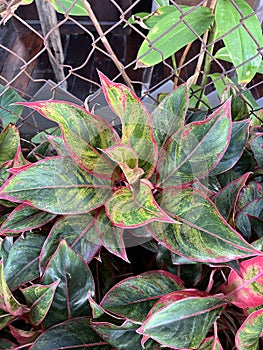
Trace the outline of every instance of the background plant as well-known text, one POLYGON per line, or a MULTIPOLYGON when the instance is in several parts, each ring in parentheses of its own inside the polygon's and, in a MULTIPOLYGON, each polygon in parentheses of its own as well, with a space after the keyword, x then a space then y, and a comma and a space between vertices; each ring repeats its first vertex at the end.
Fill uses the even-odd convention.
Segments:
POLYGON ((151 115, 132 91, 123 85, 114 83, 101 74, 102 88, 109 105, 120 119, 122 130, 120 134, 101 118, 73 104, 57 101, 21 102, 25 106, 36 110, 59 125, 62 136, 50 135, 30 154, 22 154, 19 135, 15 126, 8 124, 1 134, 2 186, 0 192, 2 206, 0 291, 1 325, 1 347, 9 348, 52 349, 82 347, 91 347, 95 349, 141 349, 160 349, 190 348, 207 349, 220 348, 257 349, 261 334, 262 315, 262 129, 240 115, 240 109, 229 99, 213 112, 189 110, 189 87, 182 85, 164 99, 151 115))

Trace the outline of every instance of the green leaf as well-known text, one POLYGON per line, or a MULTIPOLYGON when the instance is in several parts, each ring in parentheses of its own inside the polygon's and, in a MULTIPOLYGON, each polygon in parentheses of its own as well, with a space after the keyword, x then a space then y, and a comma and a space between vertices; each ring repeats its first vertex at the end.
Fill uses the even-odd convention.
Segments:
POLYGON ((158 6, 168 6, 169 4, 169 0, 155 0, 155 2, 156 2, 158 6))
POLYGON ((222 37, 227 51, 235 67, 237 67, 238 81, 241 84, 245 84, 251 81, 256 73, 262 61, 262 57, 259 52, 258 49, 263 46, 263 40, 260 22, 259 21, 253 9, 243 0, 235 0, 235 6, 231 1, 225 0, 218 0, 216 5, 215 14, 215 20, 220 37, 222 37))
POLYGON ((56 126, 54 127, 53 127, 46 129, 45 130, 38 133, 34 136, 31 138, 31 142, 32 142, 35 144, 40 144, 48 139, 48 136, 61 136, 61 132, 59 128, 56 126))
POLYGON ((39 277, 40 274, 38 265, 40 252, 46 237, 45 235, 37 233, 28 233, 24 236, 20 236, 15 242, 10 251, 7 259, 4 265, 4 270, 6 281, 10 289, 13 290, 17 288, 25 282, 33 280, 39 277), (19 259, 17 258, 19 255, 19 259))
POLYGON ((69 156, 69 153, 67 152, 65 144, 62 138, 62 137, 51 135, 53 136, 47 136, 47 138, 50 143, 54 148, 56 151, 58 156, 69 156))
POLYGON ((72 0, 58 0, 60 1, 55 0, 51 0, 52 3, 56 11, 63 14, 68 14, 74 16, 88 16, 88 13, 83 4, 81 0, 74 1, 74 5, 72 6, 73 3, 72 0))
POLYGON ((263 147, 263 136, 261 135, 259 135, 252 140, 251 144, 251 148, 258 164, 263 170, 263 151, 262 153, 263 147))
POLYGON ((3 262, 0 262, 0 307, 2 310, 7 312, 13 316, 19 316, 23 314, 26 310, 26 308, 17 301, 11 292, 6 282, 6 280, 4 274, 4 269, 3 262))
POLYGON ((52 284, 48 286, 38 285, 34 285, 24 289, 20 291, 22 291, 26 299, 27 303, 30 307, 29 316, 30 323, 36 326, 43 322, 49 310, 53 300, 56 289, 60 281, 57 281, 52 284))
POLYGON ((117 256, 121 258, 127 262, 129 262, 126 252, 123 237, 123 229, 117 227, 111 222, 106 214, 105 209, 103 208, 97 212, 95 219, 95 228, 100 244, 104 246, 108 251, 117 256))
POLYGON ((220 343, 219 339, 217 337, 211 336, 213 337, 206 338, 205 340, 198 349, 199 350, 224 350, 221 344, 220 343))
POLYGON ((5 350, 8 349, 13 349, 18 345, 14 343, 7 339, 0 338, 0 348, 5 349, 5 350))
POLYGON ((172 185, 178 185, 191 182, 195 180, 203 177, 213 170, 222 158, 229 144, 230 140, 232 123, 231 124, 230 99, 224 105, 217 110, 207 119, 203 121, 195 122, 188 124, 173 134, 167 141, 160 153, 159 160, 157 167, 160 177, 158 186, 165 187, 172 185))
POLYGON ((242 209, 236 216, 235 219, 235 226, 239 229, 243 236, 244 237, 248 239, 251 237, 252 231, 250 217, 259 218, 263 219, 263 197, 259 198, 257 198, 254 200, 250 202, 245 206, 242 209))
POLYGON ((122 170, 128 182, 131 184, 137 183, 144 173, 143 169, 139 168, 138 165, 138 157, 136 153, 130 146, 126 145, 117 145, 110 148, 102 150, 102 152, 106 154, 111 160, 117 163, 122 170))
POLYGON ((0 197, 13 201, 24 202, 41 210, 57 214, 77 214, 86 213, 104 204, 106 199, 110 198, 111 192, 111 186, 110 182, 103 181, 90 175, 69 158, 63 157, 53 157, 19 169, 13 177, 6 182, 0 191, 0 197))
POLYGON ((203 262, 224 262, 259 254, 259 252, 246 242, 238 232, 228 225, 220 214, 212 201, 203 194, 193 188, 171 188, 165 190, 157 197, 157 201, 164 210, 181 223, 181 225, 175 224, 167 224, 158 222, 150 223, 148 227, 154 238, 171 251, 193 260, 203 262))
POLYGON ((8 88, 7 91, 5 86, 0 85, 0 117, 2 124, 4 128, 10 123, 15 124, 22 114, 23 106, 19 105, 10 105, 14 103, 14 102, 23 101, 23 100, 19 94, 14 90, 12 88, 8 88), (2 95, 1 93, 5 90, 6 90, 2 95))
POLYGON ((17 129, 14 125, 9 124, 2 132, 0 135, 0 164, 2 165, 8 161, 13 160, 15 157, 19 147, 20 140, 19 133, 17 129))
POLYGON ((102 340, 94 330, 90 326, 90 319, 85 317, 78 317, 80 318, 75 318, 54 326, 41 334, 37 339, 30 349, 33 350, 49 350, 72 349, 84 350, 88 348, 94 350, 111 350, 111 346, 104 342, 102 340))
POLYGON ((151 338, 163 345, 170 347, 187 349, 196 348, 201 344, 213 323, 218 317, 224 308, 226 304, 224 301, 213 297, 192 297, 183 299, 170 304, 151 314, 137 331, 144 336, 144 339, 151 338))
POLYGON ((236 334, 235 339, 235 341, 237 349, 242 350, 258 350, 259 348, 259 338, 262 337, 263 312, 263 308, 259 310, 255 311, 249 315, 240 328, 236 334))
POLYGON ((91 322, 92 327, 101 337, 115 348, 119 350, 128 350, 132 349, 141 350, 145 349, 146 350, 160 350, 159 345, 155 342, 151 340, 145 344, 145 348, 141 344, 142 336, 135 331, 139 326, 135 324, 128 321, 126 321, 120 326, 119 326, 106 322, 91 322))
POLYGON ((176 290, 183 289, 183 282, 176 276, 168 272, 159 270, 160 271, 150 271, 137 276, 128 278, 115 285, 105 296, 101 302, 101 306, 105 309, 109 311, 125 317, 132 321, 138 322, 142 322, 153 305, 161 296, 176 290))
POLYGON ((86 316, 90 315, 90 308, 88 298, 89 292, 92 296, 94 293, 94 283, 91 272, 85 263, 68 245, 64 239, 63 239, 50 261, 44 273, 41 283, 44 285, 49 285, 59 280, 60 280, 55 293, 53 302, 47 316, 44 321, 45 328, 68 319, 80 316, 86 316))
POLYGON ((162 101, 155 109, 152 114, 153 123, 154 129, 154 135, 157 143, 160 148, 163 144, 169 138, 177 131, 184 126, 185 117, 189 102, 188 91, 186 84, 184 84, 177 88, 171 93, 165 97, 162 101))
POLYGON ((93 115, 82 108, 69 102, 55 101, 39 101, 37 102, 31 102, 23 103, 23 105, 32 108, 37 111, 45 117, 57 123, 60 127, 67 151, 75 162, 86 171, 99 177, 110 178, 118 175, 114 171, 114 167, 108 159, 107 159, 97 150, 107 148, 119 142, 119 138, 118 135, 111 125, 100 117, 93 115))
POLYGON ((53 219, 55 215, 45 212, 43 212, 26 204, 22 204, 17 207, 11 212, 3 223, 1 227, 1 233, 6 235, 23 232, 29 230, 41 227, 53 219))
POLYGON ((227 222, 229 222, 229 220, 233 220, 235 213, 236 212, 234 212, 237 199, 241 190, 245 184, 250 174, 251 173, 247 173, 235 180, 230 182, 218 192, 214 195, 212 199, 220 213, 227 222))
POLYGON ((100 243, 98 235, 95 229, 95 221, 94 217, 90 214, 84 214, 82 215, 66 216, 56 221, 56 222, 49 234, 43 246, 40 257, 40 266, 43 271, 52 256, 55 252, 62 238, 66 240, 70 247, 83 258, 86 263, 89 263, 92 259, 97 253, 100 247, 100 243))
MULTIPOLYGON (((16 317, 10 314, 11 313, 6 313, 5 311, 0 308, 0 330, 1 330, 11 323, 12 321, 12 320, 16 317)), ((0 339, 0 346, 2 345, 0 339)), ((3 348, 1 349, 5 349, 7 348, 3 348)))
POLYGON ((163 18, 152 28, 147 37, 142 44, 137 55, 137 68, 153 66, 162 61, 181 49, 183 47, 197 39, 197 35, 192 31, 195 31, 198 35, 202 35, 209 27, 212 23, 214 17, 211 13, 210 9, 205 7, 200 6, 192 9, 191 12, 183 16, 184 21, 188 23, 188 27, 180 18, 183 12, 189 11, 189 7, 183 8, 181 13, 177 8, 169 14, 163 18))
POLYGON ((135 151, 138 156, 138 164, 139 168, 143 169, 145 173, 144 177, 149 178, 153 173, 157 161, 158 149, 153 133, 152 121, 149 113, 139 98, 129 89, 124 85, 111 82, 107 77, 100 73, 100 77, 103 91, 109 105, 112 109, 119 117, 121 119, 122 127, 122 134, 121 145, 128 145, 135 151))
POLYGON ((122 187, 115 191, 111 198, 106 202, 105 206, 106 212, 111 221, 118 227, 127 228, 133 228, 137 227, 142 226, 150 222, 155 221, 174 222, 158 205, 155 200, 152 193, 151 189, 151 184, 146 180, 141 180, 140 185, 138 192, 133 191, 126 187, 122 187))
POLYGON ((220 161, 216 167, 212 172, 213 176, 218 174, 226 171, 232 168, 237 162, 241 156, 243 152, 246 145, 248 139, 249 129, 250 120, 243 120, 245 121, 233 122, 232 125, 232 129, 230 142, 228 147, 225 153, 220 161))

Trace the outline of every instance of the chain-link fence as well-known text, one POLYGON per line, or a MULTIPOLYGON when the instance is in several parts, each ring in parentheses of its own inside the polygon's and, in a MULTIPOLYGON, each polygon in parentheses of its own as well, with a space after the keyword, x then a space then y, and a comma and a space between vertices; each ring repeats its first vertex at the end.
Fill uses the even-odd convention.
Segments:
MULTIPOLYGON (((2 15, 0 31, 0 58, 1 108, 2 112, 10 112, 5 104, 7 91, 11 88, 24 100, 33 100, 54 98, 97 107, 105 104, 101 95, 97 69, 116 81, 122 82, 134 89, 137 95, 150 104, 156 103, 161 96, 187 81, 192 91, 191 109, 199 108, 203 105, 211 109, 219 105, 222 95, 227 95, 230 90, 245 97, 246 101, 249 105, 248 114, 254 113, 259 119, 263 102, 262 67, 262 43, 261 22, 263 15, 262 1, 249 0, 249 6, 245 1, 223 0, 202 1, 196 0, 165 1, 137 0, 58 1, 38 0, 22 5, 26 1, 10 0, 1 0, 0 9, 2 15), (73 9, 81 5, 88 15, 75 15, 73 9)), ((24 109, 17 123, 28 141, 37 131, 46 129, 53 125, 28 110, 24 109)))

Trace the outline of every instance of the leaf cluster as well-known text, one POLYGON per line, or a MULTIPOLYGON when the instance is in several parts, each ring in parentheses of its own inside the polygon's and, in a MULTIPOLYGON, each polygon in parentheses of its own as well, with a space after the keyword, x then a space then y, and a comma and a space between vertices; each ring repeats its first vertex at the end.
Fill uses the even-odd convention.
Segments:
POLYGON ((262 262, 262 171, 263 167, 262 152, 263 133, 260 126, 256 126, 242 115, 231 96, 215 110, 198 111, 189 109, 189 88, 185 83, 165 97, 151 114, 137 96, 126 86, 111 81, 100 73, 103 92, 110 107, 119 119, 121 133, 117 134, 118 125, 113 126, 100 117, 71 103, 60 101, 19 102, 18 106, 30 107, 59 125, 59 132, 38 138, 41 143, 27 155, 21 149, 19 132, 13 124, 4 124, 0 139, 1 181, 0 196, 1 203, 0 326, 0 347, 7 349, 128 349, 233 349, 257 349, 262 332, 263 277, 262 262))

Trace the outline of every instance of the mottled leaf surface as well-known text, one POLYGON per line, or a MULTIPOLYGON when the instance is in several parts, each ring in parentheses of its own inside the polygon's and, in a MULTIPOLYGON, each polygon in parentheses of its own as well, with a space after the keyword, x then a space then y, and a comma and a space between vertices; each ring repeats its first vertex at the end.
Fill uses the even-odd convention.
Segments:
POLYGON ((7 218, 3 223, 0 230, 2 234, 6 234, 6 235, 23 232, 29 230, 41 227, 53 219, 56 216, 53 214, 41 211, 26 204, 21 204, 13 210, 13 212, 9 214, 7 218))
POLYGON ((160 153, 157 170, 159 173, 159 182, 161 187, 172 185, 177 185, 191 182, 195 180, 203 177, 213 170, 223 156, 229 144, 230 140, 232 126, 230 108, 230 99, 224 105, 217 110, 207 119, 203 121, 195 122, 188 124, 173 134, 167 141, 160 153))
POLYGON ((145 349, 146 350, 160 350, 159 344, 151 340, 147 341, 147 342, 143 348, 141 344, 142 336, 135 332, 139 325, 127 321, 120 326, 115 325, 108 322, 92 322, 92 327, 101 337, 115 348, 119 350, 128 350, 132 349, 141 350, 145 349))
POLYGON ((218 174, 226 171, 232 168, 237 162, 241 156, 247 143, 250 120, 241 121, 232 123, 232 129, 230 142, 228 147, 225 153, 220 161, 216 167, 212 172, 212 174, 218 174))
POLYGON ((121 143, 124 145, 128 145, 135 151, 138 156, 138 166, 143 169, 145 173, 144 177, 149 178, 152 174, 156 164, 158 153, 158 148, 153 133, 152 121, 151 116, 141 101, 132 91, 122 84, 117 84, 112 82, 101 73, 100 72, 100 77, 104 94, 109 105, 121 120, 122 126, 122 134, 121 143))
POLYGON ((232 303, 237 306, 241 308, 250 308, 260 306, 263 302, 263 256, 259 256, 254 258, 243 261, 240 264, 240 271, 243 277, 240 277, 233 269, 228 278, 227 284, 223 286, 223 291, 232 303))
POLYGON ((111 346, 104 342, 102 340, 99 336, 90 326, 90 322, 89 318, 81 317, 77 318, 74 318, 65 322, 61 323, 50 328, 39 336, 35 342, 30 348, 30 350, 55 350, 66 349, 70 350, 73 349, 84 350, 88 348, 95 350, 111 350, 111 346))
POLYGON ((38 209, 58 214, 75 214, 86 213, 104 204, 105 200, 111 196, 111 188, 110 183, 97 179, 90 175, 69 158, 65 157, 55 157, 46 159, 25 167, 17 171, 15 175, 6 182, 0 191, 0 197, 19 202, 24 202, 38 209))
POLYGON ((240 328, 237 333, 235 337, 235 341, 237 349, 242 350, 255 350, 259 349, 259 339, 263 334, 262 335, 263 315, 263 309, 262 309, 255 311, 249 315, 240 328))
POLYGON ((128 318, 129 320, 133 320, 136 322, 142 322, 157 299, 158 299, 163 295, 173 291, 178 290, 183 288, 183 283, 177 276, 165 271, 150 271, 137 276, 128 278, 118 283, 106 294, 101 303, 101 306, 107 310, 128 318))
POLYGON ((184 84, 178 87, 165 97, 161 102, 154 110, 152 114, 152 117, 154 129, 154 135, 157 143, 160 148, 166 140, 170 137, 177 131, 184 126, 186 112, 189 102, 187 86, 184 84))
POLYGON ((11 290, 18 288, 22 284, 27 281, 31 281, 39 277, 40 274, 38 265, 40 252, 46 237, 45 235, 38 232, 39 233, 28 233, 24 236, 20 236, 15 242, 10 251, 7 259, 4 265, 4 271, 6 279, 8 285, 11 290))
MULTIPOLYGON (((11 321, 16 317, 7 312, 3 310, 2 311, 2 307, 0 307, 0 330, 1 330, 7 326, 7 325, 11 323, 11 321)), ((1 346, 1 341, 0 344, 1 346)))
POLYGON ((48 262, 56 250, 62 238, 66 240, 70 247, 83 258, 86 263, 89 263, 99 250, 100 246, 99 238, 95 229, 94 216, 90 214, 85 214, 81 215, 72 215, 63 217, 56 221, 47 238, 42 248, 40 258, 40 266, 42 270, 44 270, 48 262))
POLYGON ((6 128, 1 132, 0 137, 0 164, 2 165, 8 161, 13 160, 17 152, 19 146, 20 140, 19 133, 17 129, 14 125, 10 124, 6 126, 6 128))
POLYGON ((60 280, 55 293, 53 302, 47 316, 44 321, 45 328, 68 319, 80 316, 88 316, 90 313, 90 309, 88 299, 88 294, 94 295, 94 282, 91 272, 85 263, 68 245, 65 240, 62 240, 53 256, 49 262, 41 281, 42 285, 49 285, 59 280, 60 280))
POLYGON ((250 217, 259 218, 263 219, 263 197, 260 198, 257 198, 252 201, 242 208, 242 209, 237 215, 235 219, 235 224, 245 238, 249 239, 252 233, 252 227, 250 217))
POLYGON ((62 101, 39 101, 37 102, 29 102, 22 104, 37 111, 45 117, 55 122, 57 122, 61 129, 66 148, 73 160, 77 162, 80 167, 93 174, 96 174, 96 176, 110 178, 113 176, 114 168, 110 162, 99 153, 98 149, 108 148, 119 141, 119 137, 111 125, 101 118, 90 113, 84 109, 76 105, 62 101))
POLYGON ((95 219, 95 228, 100 244, 104 246, 108 251, 117 256, 128 262, 129 262, 127 256, 123 238, 123 229, 115 226, 110 220, 106 214, 105 209, 103 208, 97 212, 95 219))
POLYGON ((170 304, 162 308, 148 317, 138 331, 139 333, 144 335, 145 340, 148 336, 163 345, 176 349, 180 348, 183 349, 197 348, 205 338, 209 330, 213 323, 222 312, 226 304, 224 301, 213 297, 206 297, 202 298, 198 297, 191 297, 189 298, 180 300, 170 304))
POLYGON ((110 159, 118 164, 118 165, 122 170, 127 180, 130 184, 136 183, 143 175, 144 174, 144 170, 138 167, 138 157, 136 153, 130 146, 126 145, 116 145, 118 146, 113 146, 110 148, 102 150, 102 152, 106 154, 110 159))
POLYGON ((175 253, 197 261, 214 262, 224 262, 234 260, 240 257, 248 257, 259 253, 243 239, 241 235, 226 223, 211 200, 207 197, 193 188, 172 188, 164 190, 157 198, 159 205, 171 216, 181 223, 181 225, 175 224, 169 224, 158 222, 150 223, 148 227, 154 238, 161 244, 170 250, 175 253))
POLYGON ((40 324, 45 318, 48 312, 53 301, 54 295, 57 287, 60 281, 57 281, 48 286, 38 285, 34 285, 22 290, 23 293, 27 301, 27 304, 30 305, 29 319, 32 324, 36 326, 40 324))
POLYGON ((263 168, 263 136, 261 135, 258 136, 252 140, 251 145, 252 150, 259 166, 262 168, 263 168))
POLYGON ((26 310, 24 306, 18 302, 11 292, 6 282, 6 280, 4 274, 4 269, 3 262, 0 262, 0 309, 2 309, 3 310, 4 318, 7 317, 9 318, 10 315, 6 317, 4 311, 7 313, 11 314, 13 316, 17 316, 22 315, 25 311, 26 310))
POLYGON ((218 192, 214 195, 212 199, 220 213, 224 218, 227 221, 229 221, 231 217, 233 219, 236 202, 238 198, 240 191, 245 184, 250 174, 251 173, 247 173, 245 174, 239 178, 229 183, 218 192))
POLYGON ((141 226, 153 221, 174 222, 159 206, 156 202, 153 196, 151 189, 151 183, 140 181, 140 187, 138 192, 132 190, 126 187, 122 187, 115 191, 111 198, 107 201, 105 206, 107 215, 114 224, 119 227, 128 228, 133 228, 141 226))
POLYGON ((198 349, 199 350, 224 350, 221 344, 219 339, 216 337, 212 336, 205 339, 205 340, 198 349))

